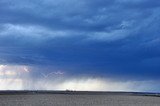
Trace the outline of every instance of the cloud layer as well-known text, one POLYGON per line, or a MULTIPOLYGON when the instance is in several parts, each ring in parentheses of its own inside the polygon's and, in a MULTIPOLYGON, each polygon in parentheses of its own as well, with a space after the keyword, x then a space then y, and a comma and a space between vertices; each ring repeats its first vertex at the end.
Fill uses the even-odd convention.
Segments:
POLYGON ((151 92, 158 92, 158 87, 160 87, 159 81, 157 80, 137 81, 139 80, 125 81, 120 81, 107 78, 103 77, 84 76, 74 77, 69 77, 62 72, 58 71, 53 71, 50 73, 36 73, 38 74, 37 76, 39 77, 34 77, 33 74, 34 73, 31 67, 20 65, 0 65, 0 85, 4 85, 2 86, 0 86, 0 90, 69 90, 88 91, 124 91, 151 92))
MULTIPOLYGON (((68 0, 70 1, 62 0, 24 0, 26 1, 18 0, 1 0, 0 3, 0 64, 5 65, 25 65, 34 67, 35 72, 41 73, 43 72, 48 73, 54 70, 62 70, 70 76, 79 76, 83 75, 90 76, 103 76, 115 79, 124 79, 128 81, 143 80, 159 80, 160 71, 159 61, 160 63, 160 38, 159 34, 160 32, 159 28, 160 14, 160 1, 142 0, 136 0, 132 1, 126 0, 84 0, 68 0)), ((37 77, 33 72, 31 76, 37 77)))

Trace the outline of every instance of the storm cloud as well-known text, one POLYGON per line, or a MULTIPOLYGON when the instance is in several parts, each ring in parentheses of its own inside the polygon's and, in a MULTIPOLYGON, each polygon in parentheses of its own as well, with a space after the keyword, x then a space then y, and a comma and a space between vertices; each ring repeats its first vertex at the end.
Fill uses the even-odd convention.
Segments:
MULTIPOLYGON (((154 1, 148 0, 136 0, 132 1, 126 0, 71 0, 68 1, 64 0, 24 0, 26 1, 18 0, 1 0, 0 3, 0 64, 5 65, 23 65, 35 67, 37 68, 33 69, 40 73, 43 72, 48 73, 53 70, 62 70, 72 76, 79 76, 83 75, 90 76, 99 76, 108 77, 113 79, 138 80, 159 80, 160 71, 160 34, 160 22, 160 2, 155 0, 154 1)), ((33 74, 34 78, 38 76, 33 74)))

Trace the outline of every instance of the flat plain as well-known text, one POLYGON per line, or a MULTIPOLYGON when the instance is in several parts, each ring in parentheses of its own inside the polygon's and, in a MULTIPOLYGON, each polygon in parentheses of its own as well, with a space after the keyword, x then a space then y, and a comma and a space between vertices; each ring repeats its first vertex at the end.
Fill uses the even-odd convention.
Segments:
POLYGON ((0 92, 0 106, 160 106, 160 99, 159 95, 154 94, 138 93, 132 93, 114 92, 65 92, 47 92, 43 91, 39 92, 30 91, 32 92, 25 91, 27 92, 15 92, 11 91, 13 92, 0 92))

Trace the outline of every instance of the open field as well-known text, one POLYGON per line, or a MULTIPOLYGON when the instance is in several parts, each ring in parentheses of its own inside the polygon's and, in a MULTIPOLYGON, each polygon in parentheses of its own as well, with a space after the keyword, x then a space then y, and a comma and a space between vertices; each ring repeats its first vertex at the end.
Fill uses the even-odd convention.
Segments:
POLYGON ((81 92, 61 91, 25 91, 21 92, 23 91, 16 92, 18 91, 7 91, 3 92, 0 92, 0 106, 160 106, 160 99, 159 94, 139 93, 134 93, 116 92, 81 92))

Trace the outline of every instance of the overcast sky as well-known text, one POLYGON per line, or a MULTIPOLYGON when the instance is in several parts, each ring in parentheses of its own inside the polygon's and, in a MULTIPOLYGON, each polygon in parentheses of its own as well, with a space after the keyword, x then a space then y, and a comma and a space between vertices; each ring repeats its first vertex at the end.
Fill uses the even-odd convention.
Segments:
MULTIPOLYGON (((110 90, 114 88, 117 90, 131 90, 136 91, 137 83, 140 85, 145 85, 139 90, 144 91, 160 91, 159 86, 157 83, 160 79, 160 22, 160 1, 156 0, 0 0, 0 76, 0 84, 6 87, 0 89, 8 89, 10 80, 17 79, 14 75, 21 69, 30 74, 26 76, 31 80, 38 79, 42 79, 41 76, 46 77, 51 83, 54 78, 58 79, 57 75, 62 77, 63 82, 70 81, 72 86, 67 83, 56 88, 50 87, 47 89, 76 89, 83 86, 90 86, 87 84, 94 83, 94 90, 110 90), (111 88, 103 87, 103 89, 97 88, 97 84, 102 83, 101 86, 107 84, 106 80, 107 78, 111 80, 109 84, 111 88), (131 85, 133 89, 126 89, 126 82, 130 84, 127 87, 131 85), (122 88, 118 89, 115 85, 119 86, 118 83, 123 83, 122 88), (3 77, 7 75, 7 82, 3 77), (104 81, 99 82, 95 79, 102 80, 104 81), (74 85, 78 81, 80 85, 74 85), (7 74, 6 70, 10 73, 11 74, 7 74), (147 87, 149 89, 142 89, 147 87)), ((24 73, 20 73, 20 80, 24 73)), ((16 89, 25 89, 23 86, 16 89)), ((86 90, 93 90, 88 88, 83 89, 86 90)), ((19 82, 14 82, 17 84, 21 85, 19 82)), ((35 83, 30 86, 36 86, 35 83)), ((61 81, 57 80, 56 84, 61 81)), ((33 87, 28 88, 33 90, 33 87)))

